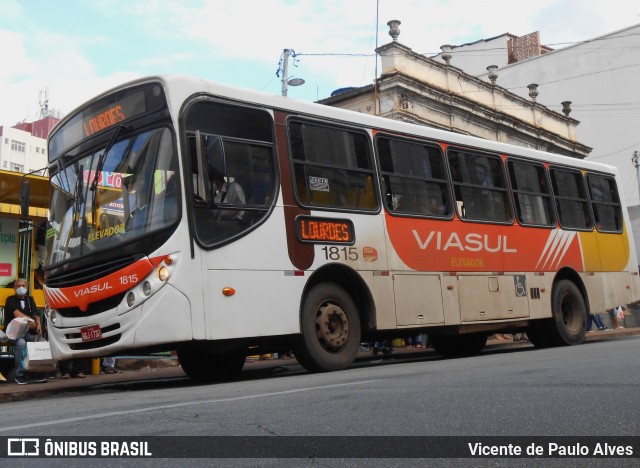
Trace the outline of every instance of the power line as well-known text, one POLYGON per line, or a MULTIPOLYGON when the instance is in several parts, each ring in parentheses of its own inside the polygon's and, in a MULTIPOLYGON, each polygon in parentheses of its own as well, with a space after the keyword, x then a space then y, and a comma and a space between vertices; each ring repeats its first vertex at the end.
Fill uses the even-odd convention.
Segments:
POLYGON ((640 145, 640 141, 629 146, 619 150, 605 154, 587 158, 591 160, 595 159, 599 159, 617 154, 618 154, 631 149, 635 147, 639 147, 640 145))

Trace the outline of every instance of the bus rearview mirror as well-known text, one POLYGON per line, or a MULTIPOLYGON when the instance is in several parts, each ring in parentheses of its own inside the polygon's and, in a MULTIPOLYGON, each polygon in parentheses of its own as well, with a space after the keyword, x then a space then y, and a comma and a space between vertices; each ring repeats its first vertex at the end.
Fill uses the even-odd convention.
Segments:
POLYGON ((21 186, 20 195, 21 218, 26 219, 29 217, 30 191, 30 182, 26 179, 21 186))

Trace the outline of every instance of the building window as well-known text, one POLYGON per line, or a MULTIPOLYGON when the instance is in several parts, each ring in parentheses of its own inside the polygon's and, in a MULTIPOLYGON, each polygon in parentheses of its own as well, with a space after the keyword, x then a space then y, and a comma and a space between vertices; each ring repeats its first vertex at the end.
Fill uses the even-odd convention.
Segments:
POLYGON ((16 163, 11 163, 11 170, 17 172, 24 172, 24 165, 14 164, 16 163))
POLYGON ((26 150, 26 143, 17 141, 15 140, 11 140, 11 149, 15 151, 22 152, 24 153, 26 150))

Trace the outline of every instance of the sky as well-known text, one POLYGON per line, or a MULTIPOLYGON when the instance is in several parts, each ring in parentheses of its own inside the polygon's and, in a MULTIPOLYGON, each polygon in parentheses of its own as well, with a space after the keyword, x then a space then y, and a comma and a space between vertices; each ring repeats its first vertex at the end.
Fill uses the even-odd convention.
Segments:
POLYGON ((224 0, 103 0, 96 2, 81 0, 0 0, 0 126, 37 119, 46 92, 49 107, 64 115, 94 96, 116 85, 143 76, 164 73, 186 74, 271 94, 281 94, 281 80, 276 74, 284 48, 295 50, 296 58, 290 59, 288 77, 304 78, 305 85, 289 88, 289 97, 309 101, 325 98, 336 88, 371 84, 376 72, 375 48, 391 41, 386 23, 393 19, 401 21, 399 41, 416 52, 431 56, 438 53, 442 44, 463 44, 508 33, 520 36, 539 30, 542 43, 556 49, 640 23, 640 3, 636 0, 224 0))

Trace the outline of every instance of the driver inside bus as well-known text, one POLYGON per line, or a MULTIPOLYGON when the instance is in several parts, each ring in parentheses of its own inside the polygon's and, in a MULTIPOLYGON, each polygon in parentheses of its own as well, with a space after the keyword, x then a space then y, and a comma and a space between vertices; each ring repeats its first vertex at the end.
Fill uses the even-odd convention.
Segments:
MULTIPOLYGON (((213 181, 214 183, 212 189, 214 193, 213 199, 215 206, 224 205, 245 205, 246 201, 244 192, 240 184, 229 177, 224 177, 220 172, 214 171, 213 174, 213 181)), ((218 218, 229 219, 242 219, 243 211, 239 210, 219 210, 218 218)))

